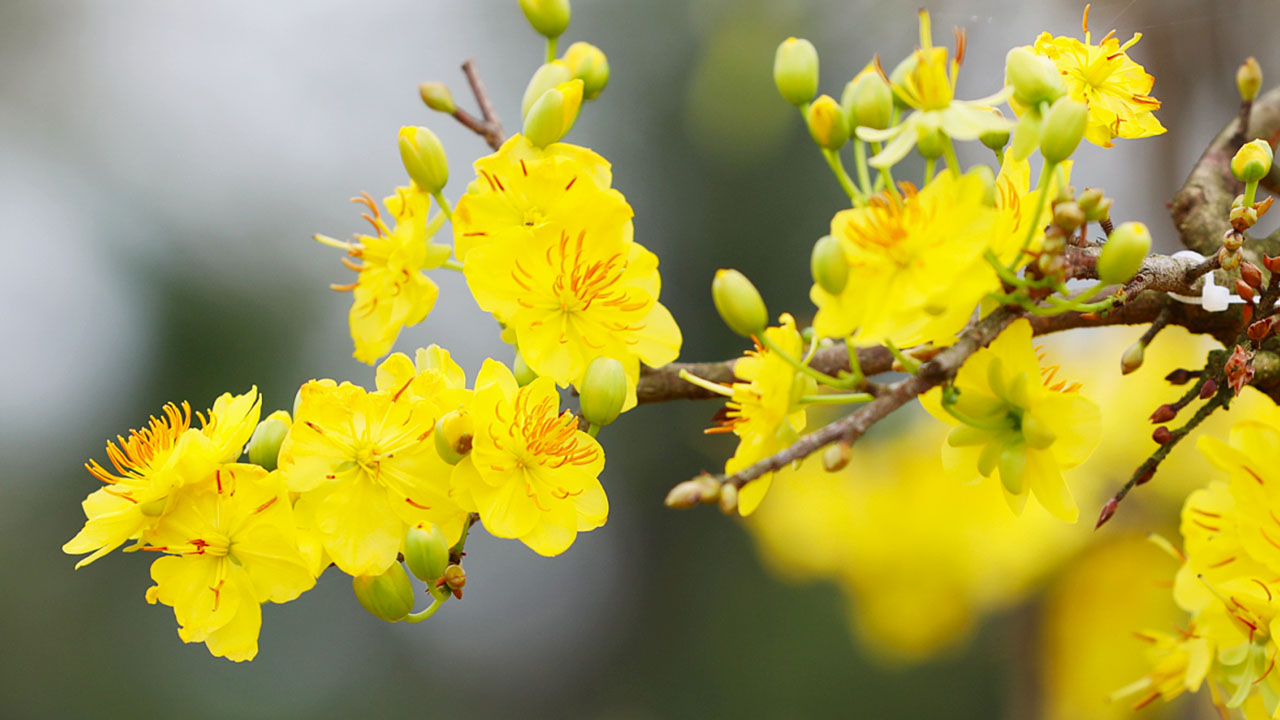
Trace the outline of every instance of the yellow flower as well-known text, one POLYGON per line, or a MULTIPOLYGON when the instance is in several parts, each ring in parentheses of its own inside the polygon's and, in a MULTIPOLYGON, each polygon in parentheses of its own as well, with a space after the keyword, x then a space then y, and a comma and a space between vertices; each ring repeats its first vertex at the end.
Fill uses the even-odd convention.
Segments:
POLYGON ((544 148, 536 148, 522 135, 516 134, 496 152, 475 162, 477 178, 459 200, 452 219, 455 240, 454 253, 464 264, 471 249, 506 240, 517 244, 532 243, 537 230, 549 224, 556 228, 550 235, 554 240, 559 230, 583 216, 608 217, 618 224, 626 224, 626 237, 631 237, 630 219, 633 212, 620 192, 610 189, 612 178, 609 162, 591 150, 566 143, 554 143, 544 148))
MULTIPOLYGON (((302 525, 318 532, 325 552, 341 570, 354 576, 379 575, 395 562, 409 526, 430 522, 440 526, 452 543, 459 539, 467 516, 449 496, 450 467, 439 457, 430 438, 437 418, 446 411, 430 400, 408 391, 413 381, 371 392, 349 383, 338 385, 331 380, 314 380, 302 385, 297 417, 280 450, 279 465, 291 491, 301 493, 295 505, 302 525)), ((383 372, 379 380, 393 377, 395 373, 383 372)), ((399 358, 387 361, 399 365, 399 358)))
POLYGON ((1032 328, 1026 319, 1016 321, 986 348, 977 352, 960 368, 953 385, 959 396, 952 405, 955 415, 944 406, 943 388, 936 388, 920 398, 923 406, 934 416, 954 427, 944 447, 944 464, 959 475, 972 478, 975 469, 986 478, 997 472, 1007 501, 1015 512, 1020 512, 1030 493, 1052 514, 1065 522, 1074 522, 1079 512, 1061 473, 1086 461, 1100 439, 1100 412, 1097 405, 1079 393, 1079 384, 1054 383, 1057 366, 1041 367, 1032 346, 1032 328))
POLYGON ((202 481, 218 464, 233 461, 240 456, 259 419, 261 402, 256 388, 236 397, 226 393, 217 399, 207 416, 198 413, 202 428, 190 428, 191 410, 185 401, 180 408, 172 403, 165 405, 163 418, 152 417, 147 428, 131 431, 128 439, 117 437, 117 444, 109 441, 105 449, 117 475, 92 459, 85 468, 107 486, 90 494, 82 503, 87 520, 83 529, 62 547, 67 554, 93 553, 76 564, 77 569, 92 562, 131 539, 138 539, 174 506, 170 499, 173 491, 190 483, 202 481))
MULTIPOLYGON (((1030 181, 1030 163, 1025 159, 1015 159, 1011 148, 1006 148, 996 182, 996 207, 1000 214, 1000 228, 992 234, 991 249, 1006 266, 1017 258, 1029 223, 1035 222, 1035 228, 1027 250, 1034 252, 1040 250, 1044 237, 1044 230, 1051 212, 1047 202, 1038 222, 1031 218, 1039 204, 1040 190, 1038 184, 1032 185, 1030 181)), ((1048 178, 1047 198, 1057 197, 1059 190, 1059 177, 1056 172, 1048 178)), ((1059 164, 1064 181, 1069 182, 1073 161, 1067 160, 1059 164)), ((1028 256, 1022 255, 1020 264, 1026 262, 1028 256)))
POLYGON ((602 526, 608 517, 608 501, 598 478, 605 461, 603 450, 594 438, 579 430, 577 420, 569 410, 558 414, 559 399, 554 383, 541 377, 520 389, 508 367, 492 359, 486 360, 476 380, 475 397, 470 409, 476 427, 471 453, 454 467, 453 485, 461 502, 478 512, 487 530, 496 537, 517 538, 543 556, 557 555, 571 546, 578 533, 602 526))
POLYGON ((820 336, 841 338, 851 335, 858 345, 875 345, 890 341, 904 347, 930 342, 940 345, 951 345, 985 295, 999 288, 998 278, 982 256, 989 244, 1001 247, 1008 242, 997 236, 1010 230, 997 211, 985 202, 983 181, 973 173, 956 178, 944 172, 918 192, 910 187, 901 199, 876 195, 867 206, 838 212, 831 221, 831 234, 839 240, 849 266, 848 280, 840 294, 832 294, 815 284, 809 296, 818 308, 813 328, 820 336))
POLYGON ((429 217, 430 196, 416 187, 398 187, 395 194, 383 200, 395 224, 393 229, 385 222, 375 202, 367 194, 353 200, 367 206, 370 212, 363 216, 374 227, 375 235, 358 235, 355 242, 343 242, 321 235, 314 236, 322 243, 345 250, 349 256, 363 260, 362 265, 343 257, 343 264, 359 273, 355 283, 330 286, 337 291, 353 291, 353 304, 348 318, 355 347, 354 356, 359 361, 371 364, 390 351, 401 329, 419 323, 427 317, 438 296, 438 286, 422 272, 441 267, 452 252, 448 246, 432 243, 432 237, 444 221, 443 212, 429 217))
POLYGON ((173 510, 164 517, 149 536, 144 549, 167 554, 153 563, 150 574, 156 585, 147 590, 147 601, 173 607, 183 642, 204 642, 213 655, 236 661, 251 660, 257 653, 257 642, 261 621, 261 602, 287 603, 315 585, 315 578, 299 553, 287 488, 280 476, 252 464, 227 464, 214 471, 204 482, 180 490, 173 510))
POLYGON ((515 242, 495 242, 469 251, 463 272, 480 307, 496 316, 513 336, 527 365, 537 374, 554 380, 559 386, 579 385, 591 360, 602 355, 622 362, 628 379, 624 411, 636 405, 635 389, 641 362, 656 368, 676 359, 683 338, 669 311, 659 303, 660 281, 657 256, 630 239, 631 224, 606 211, 584 208, 577 217, 535 227, 528 238, 515 242))
POLYGON ((919 10, 921 47, 896 68, 890 79, 891 86, 898 100, 914 109, 901 124, 882 130, 859 126, 856 134, 860 140, 876 142, 890 141, 886 147, 869 161, 872 166, 882 168, 896 164, 913 148, 921 136, 939 132, 950 138, 958 140, 975 140, 985 133, 1007 131, 1013 127, 1013 123, 990 111, 990 107, 1005 101, 1013 90, 1006 88, 991 96, 971 101, 961 101, 954 98, 956 75, 964 56, 965 45, 963 32, 957 32, 958 44, 954 58, 949 59, 946 48, 932 46, 930 16, 926 10, 919 10))
MULTIPOLYGON (((1141 33, 1136 33, 1123 45, 1109 32, 1098 45, 1092 44, 1088 24, 1088 6, 1086 6, 1082 26, 1085 37, 1083 42, 1071 37, 1056 37, 1045 31, 1036 40, 1032 50, 1051 59, 1061 72, 1070 98, 1087 104, 1089 113, 1085 137, 1091 142, 1102 147, 1111 147, 1113 138, 1140 138, 1163 134, 1166 130, 1152 113, 1160 107, 1160 102, 1149 95, 1155 79, 1127 55, 1126 51, 1141 39, 1141 33)), ((1015 105, 1013 109, 1021 114, 1023 109, 1015 105)))

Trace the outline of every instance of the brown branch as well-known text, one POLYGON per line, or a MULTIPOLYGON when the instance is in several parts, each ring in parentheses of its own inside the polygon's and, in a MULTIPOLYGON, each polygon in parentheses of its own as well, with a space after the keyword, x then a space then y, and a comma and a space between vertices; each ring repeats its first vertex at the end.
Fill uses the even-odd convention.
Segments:
POLYGON ((452 116, 463 125, 485 139, 490 148, 497 151, 505 140, 504 132, 491 100, 478 74, 473 60, 468 59, 461 66, 482 113, 483 118, 477 118, 463 109, 455 107, 452 116))

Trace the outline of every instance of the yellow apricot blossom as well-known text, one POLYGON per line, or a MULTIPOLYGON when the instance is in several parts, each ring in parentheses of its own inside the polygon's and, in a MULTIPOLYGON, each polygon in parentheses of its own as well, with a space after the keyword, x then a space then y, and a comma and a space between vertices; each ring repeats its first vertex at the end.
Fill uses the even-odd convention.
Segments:
POLYGON ((251 660, 257 654, 262 602, 288 603, 315 585, 315 578, 299 551, 287 488, 279 474, 248 464, 226 464, 213 471, 203 482, 182 488, 173 510, 162 518, 142 549, 166 554, 153 563, 150 576, 157 584, 146 591, 147 602, 171 605, 179 624, 179 634, 184 642, 204 642, 213 655, 236 661, 251 660))
POLYGON ((363 265, 343 257, 343 264, 359 273, 355 283, 330 286, 337 291, 353 291, 353 304, 348 318, 355 349, 353 355, 359 361, 371 364, 390 351, 401 329, 423 321, 434 306, 439 292, 438 286, 422 272, 441 267, 450 256, 450 246, 432 243, 432 238, 445 219, 442 212, 430 217, 430 196, 415 186, 397 188, 396 193, 383 201, 394 223, 394 228, 387 224, 373 199, 366 194, 352 200, 366 206, 370 211, 362 216, 374 227, 375 235, 357 235, 355 241, 343 242, 321 235, 314 236, 317 241, 346 251, 348 256, 362 260, 363 265))
POLYGON ((463 507, 478 512, 486 529, 497 537, 518 538, 541 556, 556 556, 570 547, 578 534, 604 525, 608 514, 608 500, 598 478, 605 461, 603 450, 593 437, 578 429, 578 421, 570 411, 558 412, 559 398, 553 381, 543 376, 520 388, 510 370, 503 364, 489 358, 480 369, 470 410, 475 428, 472 451, 455 466, 452 485, 463 507))
POLYGON ((92 553, 77 563, 76 568, 86 566, 129 540, 139 538, 173 507, 170 497, 174 490, 204 479, 218 464, 231 462, 240 456, 259 420, 261 404, 256 387, 237 397, 226 392, 217 399, 207 415, 197 413, 202 427, 192 428, 190 407, 185 401, 180 407, 171 403, 164 406, 162 418, 151 417, 147 428, 131 431, 127 439, 118 436, 116 443, 108 442, 106 450, 115 474, 93 459, 85 465, 86 469, 106 486, 90 494, 82 503, 87 520, 83 529, 62 547, 67 554, 92 553))

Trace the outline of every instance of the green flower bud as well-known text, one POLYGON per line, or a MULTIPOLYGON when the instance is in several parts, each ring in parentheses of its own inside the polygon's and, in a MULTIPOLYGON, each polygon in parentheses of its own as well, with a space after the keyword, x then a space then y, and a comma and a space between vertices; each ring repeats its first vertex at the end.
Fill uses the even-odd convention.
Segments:
MULTIPOLYGON (((982 133, 979 137, 980 142, 985 146, 995 152, 1000 153, 1007 144, 1011 133, 1007 130, 996 130, 982 133)), ((992 108, 991 112, 1003 120, 1005 115, 997 108, 992 108)))
POLYGON ((849 126, 846 114, 833 98, 824 94, 819 97, 810 104, 806 117, 809 132, 814 142, 824 149, 839 150, 849 141, 849 126))
POLYGON ((776 86, 784 99, 792 105, 799 106, 810 101, 816 93, 818 84, 819 64, 818 54, 815 47, 808 40, 791 37, 781 43, 776 51, 774 67, 774 78, 776 86))
POLYGON ((249 462, 260 466, 269 471, 276 469, 279 449, 291 426, 291 419, 289 413, 282 411, 275 411, 259 423, 255 429, 248 443, 247 449, 249 462))
POLYGON ((1104 195, 1100 189, 1092 188, 1088 188, 1082 192, 1077 200, 1078 207, 1087 215, 1095 210, 1103 199, 1104 195))
POLYGON ((447 463, 453 465, 461 461, 470 451, 472 446, 474 427, 472 419, 466 409, 458 409, 444 414, 437 420, 433 434, 435 447, 440 457, 447 463))
POLYGON ((569 65, 563 60, 556 60, 540 66, 535 72, 527 85, 522 99, 521 110, 522 119, 527 117, 532 106, 538 100, 548 91, 574 78, 574 74, 569 65))
POLYGON ((524 136, 536 147, 545 147, 560 140, 569 130, 575 122, 581 105, 583 82, 576 78, 547 91, 534 103, 525 119, 523 131, 524 136))
POLYGON ((1057 164, 1069 158, 1082 140, 1088 119, 1088 109, 1085 104, 1068 98, 1060 98, 1051 108, 1045 118, 1040 137, 1040 152, 1047 162, 1057 164))
POLYGON ((876 72, 863 72, 847 84, 841 97, 841 105, 847 117, 850 128, 867 127, 880 130, 888 128, 891 122, 893 109, 893 92, 885 80, 876 72))
POLYGON ((1054 103, 1067 92, 1059 71, 1050 59, 1034 52, 1029 46, 1014 47, 1006 56, 1006 80, 1014 89, 1013 99, 1021 105, 1032 108, 1038 107, 1043 102, 1054 103))
POLYGON ((432 525, 429 530, 418 526, 411 527, 406 534, 404 550, 405 563, 414 576, 425 582, 433 583, 441 577, 449 563, 450 546, 444 533, 438 526, 432 525))
POLYGON ((579 388, 581 413, 589 423, 598 426, 605 426, 613 422, 620 414, 627 395, 627 376, 622 364, 614 358, 600 356, 592 360, 587 369, 579 388))
POLYGON ((456 107, 449 88, 442 82, 422 82, 419 87, 420 96, 424 102, 430 109, 447 114, 455 113, 456 107))
POLYGON ((1085 220, 1084 212, 1076 202, 1068 201, 1059 203, 1053 207, 1053 224, 1068 232, 1074 231, 1084 224, 1085 220))
POLYGON ((945 138, 940 128, 936 126, 931 127, 926 123, 921 123, 916 127, 917 137, 917 148, 923 158, 930 160, 935 160, 943 155, 945 151, 945 138))
POLYGON ((1137 273, 1150 249, 1152 241, 1151 236, 1146 226, 1139 222, 1126 222, 1116 227, 1103 247, 1097 262, 1097 273, 1099 280, 1106 284, 1125 284, 1137 273))
POLYGON ((1269 143, 1261 139, 1256 139, 1243 145, 1237 152, 1231 162, 1231 169, 1236 178, 1244 183, 1257 182, 1266 177, 1270 171, 1273 159, 1273 152, 1269 143))
POLYGON ((584 84, 584 100, 593 100, 604 90, 609 80, 610 72, 607 58, 601 50, 592 44, 580 41, 572 44, 566 51, 562 59, 572 72, 572 77, 582 80, 584 84))
POLYGON ((1238 90, 1243 101, 1251 101, 1258 95, 1263 79, 1262 71, 1256 58, 1250 56, 1238 69, 1236 79, 1238 90))
POLYGON ((372 615, 388 622, 395 622, 401 620, 412 610, 414 602, 414 594, 412 586, 404 567, 397 561, 383 575, 371 576, 358 576, 353 578, 353 590, 360 604, 372 615))
POLYGON ((569 0, 519 0, 520 7, 532 27, 539 33, 548 38, 554 39, 562 35, 569 25, 571 17, 571 12, 569 0))
POLYGON ((849 266, 843 250, 838 239, 830 235, 826 235, 818 240, 814 245, 811 256, 811 270, 815 283, 831 294, 838 294, 846 287, 849 271, 849 266))
POLYGON ((427 128, 406 126, 400 129, 399 138, 399 146, 404 167, 415 184, 421 189, 432 194, 439 193, 445 186, 448 180, 448 162, 443 148, 437 136, 427 128))
POLYGON ((524 359, 521 353, 517 350, 513 363, 512 370, 514 376, 519 386, 522 387, 526 386, 538 377, 537 373, 530 368, 524 359))
POLYGON ((712 285, 713 303, 727 326, 736 333, 745 337, 750 337, 763 332, 767 325, 768 315, 764 302, 758 291, 748 278, 739 271, 731 269, 721 269, 716 272, 712 285))
POLYGON ((1011 151, 1015 160, 1025 160, 1039 144, 1044 120, 1037 109, 1030 109, 1022 115, 1014 129, 1011 151))

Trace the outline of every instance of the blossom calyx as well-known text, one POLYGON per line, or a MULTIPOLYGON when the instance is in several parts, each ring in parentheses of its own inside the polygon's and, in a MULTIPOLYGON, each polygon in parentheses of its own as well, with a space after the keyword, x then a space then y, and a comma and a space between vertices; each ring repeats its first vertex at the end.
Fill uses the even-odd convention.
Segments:
POLYGON ((1237 87, 1241 97, 1242 101, 1250 102, 1256 97, 1260 89, 1263 79, 1262 71, 1256 58, 1251 56, 1244 61, 1237 71, 1236 76, 1237 87))
POLYGON ((839 104, 830 96, 822 95, 811 103, 806 113, 806 121, 811 136, 815 143, 826 150, 840 150, 848 141, 850 131, 847 116, 839 104))
POLYGON ((569 0, 519 0, 520 7, 532 27, 539 33, 550 39, 558 38, 567 28, 571 19, 571 10, 569 0))
POLYGON ((586 42, 579 41, 572 44, 566 51, 562 60, 569 68, 573 77, 582 80, 584 84, 584 100, 592 100, 599 96, 606 87, 610 77, 610 71, 607 57, 598 47, 586 42))
POLYGON ((437 136, 430 130, 424 127, 404 126, 399 131, 399 146, 404 167, 415 184, 424 191, 431 194, 439 193, 447 183, 449 174, 447 158, 444 149, 437 136))
POLYGON ((1245 143, 1236 153, 1231 162, 1231 170, 1237 179, 1245 183, 1257 182, 1266 177, 1270 171, 1273 159, 1273 150, 1266 140, 1256 139, 1248 143, 1245 143))
POLYGON ((613 422, 621 413, 627 394, 627 379, 624 367, 618 360, 608 357, 598 356, 588 366, 579 389, 580 395, 580 410, 587 421, 596 426, 604 426, 613 422))
POLYGON ((545 92, 530 108, 525 118, 523 133, 534 147, 545 147, 560 140, 569 130, 576 120, 583 99, 583 82, 577 79, 573 79, 545 92))
POLYGON ((247 445, 248 461, 269 471, 276 469, 279 449, 291 426, 291 419, 289 413, 284 411, 276 411, 260 422, 255 429, 247 445))
POLYGON ((457 465, 470 451, 472 446, 474 426, 471 416, 464 408, 444 413, 437 421, 433 432, 435 447, 441 458, 450 465, 457 465))
POLYGON ((712 285, 713 303, 727 326, 736 333, 745 337, 756 336, 763 332, 768 322, 768 314, 764 301, 756 288, 746 276, 734 269, 721 269, 716 272, 712 285))
POLYGON ((811 271, 815 282, 826 291, 834 295, 842 292, 848 280, 849 270, 849 265, 839 241, 834 236, 826 235, 818 240, 814 245, 811 257, 811 271))
POLYGON ((413 609, 414 597, 413 589, 404 567, 398 562, 392 564, 388 570, 377 576, 357 576, 353 578, 353 590, 360 604, 372 615, 388 622, 395 622, 404 618, 413 609))
POLYGON ((404 549, 404 561, 413 575, 424 582, 433 583, 442 577, 449 563, 450 546, 447 538, 439 527, 432 525, 429 530, 420 526, 411 527, 406 534, 404 549))
POLYGON ((888 128, 891 123, 894 104, 892 89, 880 74, 875 72, 863 72, 848 83, 842 94, 841 105, 847 117, 850 128, 865 127, 881 130, 888 128))
POLYGON ((1068 98, 1060 98, 1050 109, 1045 117, 1040 136, 1040 150, 1046 161, 1055 164, 1059 163, 1069 158, 1083 139, 1088 119, 1088 108, 1084 103, 1068 98))
POLYGON ((1014 47, 1006 56, 1006 80, 1014 89, 1013 99, 1021 105, 1029 107, 1037 107, 1042 103, 1053 103, 1067 93, 1059 71, 1051 59, 1033 51, 1029 46, 1014 47))
POLYGON ((547 91, 555 88, 562 84, 574 79, 575 75, 566 61, 562 60, 554 60, 540 66, 531 77, 522 97, 521 112, 522 119, 527 117, 531 108, 547 91))
POLYGON ((1126 284, 1139 270, 1151 246, 1151 236, 1146 226, 1139 222, 1127 222, 1116 227, 1103 247, 1097 262, 1097 272, 1099 280, 1106 284, 1126 284))
POLYGON ((776 52, 773 72, 775 83, 782 97, 790 104, 800 106, 810 101, 816 93, 818 84, 819 64, 818 53, 812 43, 805 39, 790 37, 780 44, 776 52))
POLYGON ((419 92, 423 101, 430 109, 447 114, 452 114, 457 110, 450 90, 444 83, 436 81, 420 83, 419 92))

